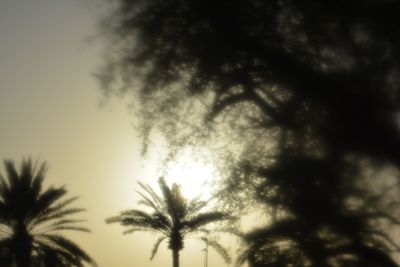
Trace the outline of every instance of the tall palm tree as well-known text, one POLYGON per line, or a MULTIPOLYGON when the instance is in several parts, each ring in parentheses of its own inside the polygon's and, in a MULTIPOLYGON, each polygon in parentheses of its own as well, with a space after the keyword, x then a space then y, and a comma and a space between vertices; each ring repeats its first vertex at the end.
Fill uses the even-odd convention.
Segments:
MULTIPOLYGON (((152 250, 151 259, 155 256, 161 243, 166 239, 168 242, 168 248, 172 251, 173 263, 173 267, 179 267, 179 252, 184 248, 184 238, 201 233, 208 233, 208 230, 203 227, 208 224, 219 221, 229 219, 228 215, 222 212, 200 212, 208 203, 201 201, 197 198, 189 201, 183 197, 177 184, 173 184, 171 188, 167 186, 165 181, 162 177, 158 180, 162 194, 158 195, 150 186, 139 183, 143 192, 138 192, 142 198, 139 204, 142 204, 152 209, 151 213, 140 210, 134 209, 121 212, 118 216, 107 219, 106 223, 118 223, 129 228, 124 233, 132 233, 136 231, 153 231, 160 235, 152 250)), ((212 247, 229 263, 230 257, 224 248, 218 242, 199 236, 200 239, 212 247)))
POLYGON ((83 262, 93 263, 92 259, 76 244, 62 235, 61 231, 68 230, 88 232, 88 229, 77 225, 81 220, 70 217, 85 210, 83 209, 70 207, 71 203, 78 198, 74 197, 62 200, 67 192, 64 187, 58 188, 51 187, 45 190, 41 188, 47 169, 46 164, 32 164, 32 159, 22 160, 19 173, 14 162, 9 160, 4 161, 6 177, 0 174, 0 252, 9 256, 9 261, 15 261, 16 267, 31 267, 33 258, 48 266, 56 267, 73 266, 83 266, 83 262))

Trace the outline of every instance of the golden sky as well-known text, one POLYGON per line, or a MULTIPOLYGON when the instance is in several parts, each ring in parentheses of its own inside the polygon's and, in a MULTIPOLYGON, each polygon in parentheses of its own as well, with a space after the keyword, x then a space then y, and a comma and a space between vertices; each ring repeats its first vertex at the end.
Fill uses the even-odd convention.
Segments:
MULTIPOLYGON (((0 159, 13 159, 19 163, 23 157, 29 156, 48 162, 49 166, 45 184, 58 186, 67 185, 70 196, 77 195, 82 196, 75 204, 88 210, 81 216, 89 220, 86 224, 94 233, 68 233, 70 237, 85 249, 96 261, 100 267, 132 267, 170 266, 172 261, 165 244, 161 246, 158 254, 152 262, 149 258, 155 237, 147 232, 123 236, 121 227, 117 225, 105 225, 104 220, 124 209, 136 207, 137 197, 137 180, 153 184, 156 179, 156 157, 151 155, 146 159, 140 158, 140 143, 131 124, 135 117, 129 112, 124 101, 117 99, 111 100, 105 107, 99 108, 101 97, 97 82, 92 74, 100 62, 99 42, 88 42, 96 32, 96 24, 103 7, 98 0, 0 0, 0 159)), ((181 255, 181 266, 199 267, 203 266, 202 244, 197 241, 188 241, 181 255)), ((210 250, 209 259, 209 266, 227 266, 219 256, 210 250)))

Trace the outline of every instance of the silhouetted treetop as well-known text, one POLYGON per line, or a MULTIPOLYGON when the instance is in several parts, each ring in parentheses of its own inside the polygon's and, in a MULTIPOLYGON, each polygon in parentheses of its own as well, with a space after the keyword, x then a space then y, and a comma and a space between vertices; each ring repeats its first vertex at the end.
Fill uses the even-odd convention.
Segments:
POLYGON ((65 198, 67 191, 64 187, 54 187, 44 188, 43 183, 47 168, 46 164, 33 163, 30 158, 23 161, 19 170, 13 160, 4 160, 5 176, 0 172, 0 266, 32 267, 30 266, 61 267, 73 266, 82 267, 87 263, 94 266, 94 261, 87 253, 74 242, 64 236, 65 231, 73 231, 90 232, 87 228, 80 226, 82 220, 76 219, 75 215, 85 210, 70 206, 78 197, 65 198))
MULTIPOLYGON (((173 92, 175 99, 189 99, 191 94, 212 93, 208 100, 208 119, 212 119, 231 107, 236 107, 241 103, 249 103, 261 112, 262 116, 250 114, 252 126, 267 128, 276 127, 305 132, 326 145, 325 149, 336 149, 340 146, 350 150, 395 160, 400 154, 392 148, 399 146, 398 129, 395 120, 399 102, 399 27, 399 18, 396 11, 399 7, 398 1, 269 1, 243 0, 225 1, 167 0, 121 1, 106 23, 112 46, 108 55, 108 62, 101 73, 104 88, 112 92, 119 81, 123 93, 131 86, 137 89, 145 100, 159 90, 170 93, 171 87, 181 86, 188 94, 173 92)), ((175 104, 169 99, 169 105, 175 104)))
POLYGON ((184 247, 184 243, 185 239, 191 236, 201 240, 206 244, 214 248, 224 259, 228 264, 230 261, 230 257, 226 250, 215 240, 205 235, 211 231, 205 227, 208 225, 230 219, 232 218, 224 212, 214 211, 203 211, 208 203, 197 198, 193 199, 185 199, 181 193, 180 186, 174 183, 170 188, 164 178, 160 177, 158 181, 161 190, 161 194, 156 193, 149 185, 139 183, 142 192, 138 191, 141 198, 139 203, 151 209, 151 212, 133 209, 122 212, 117 216, 106 219, 106 223, 118 223, 128 228, 124 233, 133 233, 139 231, 150 231, 158 234, 158 239, 154 245, 152 252, 151 259, 155 256, 161 243, 166 239, 168 242, 168 248, 172 251, 173 261, 173 267, 179 267, 179 253, 184 247))

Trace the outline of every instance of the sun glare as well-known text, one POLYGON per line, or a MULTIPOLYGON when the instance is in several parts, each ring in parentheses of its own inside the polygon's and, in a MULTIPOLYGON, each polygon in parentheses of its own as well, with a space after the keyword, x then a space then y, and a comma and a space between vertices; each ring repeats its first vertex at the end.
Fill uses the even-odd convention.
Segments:
POLYGON ((207 164, 202 162, 196 161, 188 157, 186 157, 169 164, 167 168, 165 177, 168 184, 178 183, 181 187, 182 193, 185 197, 189 199, 197 197, 206 200, 210 198, 212 191, 212 187, 211 183, 215 178, 215 169, 211 164, 207 164))

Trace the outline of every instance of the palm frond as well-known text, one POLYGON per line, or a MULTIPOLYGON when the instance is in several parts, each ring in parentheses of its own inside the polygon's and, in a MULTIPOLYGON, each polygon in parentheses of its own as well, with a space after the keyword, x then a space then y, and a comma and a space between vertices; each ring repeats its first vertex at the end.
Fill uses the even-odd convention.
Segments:
MULTIPOLYGON (((47 165, 46 163, 42 163, 39 168, 38 171, 37 170, 31 186, 31 189, 34 195, 38 195, 40 194, 42 189, 42 185, 45 175, 47 171, 47 165)), ((36 170, 36 167, 33 168, 36 170)))
POLYGON ((195 229, 207 224, 224 220, 230 219, 232 217, 230 217, 226 214, 222 212, 206 212, 208 213, 203 213, 199 214, 193 218, 183 223, 184 227, 186 227, 190 229, 195 229))
POLYGON ((166 207, 167 211, 172 214, 175 208, 174 198, 173 198, 171 190, 166 183, 164 177, 160 177, 158 181, 163 197, 164 203, 163 203, 166 207))
POLYGON ((183 197, 181 193, 180 186, 176 184, 172 184, 172 188, 168 187, 164 178, 165 177, 160 177, 158 181, 161 190, 163 195, 164 203, 167 212, 173 221, 178 221, 186 216, 187 212, 187 206, 185 198, 183 197))
POLYGON ((133 218, 151 218, 151 214, 148 213, 140 210, 132 209, 131 210, 127 210, 120 213, 120 215, 108 218, 107 220, 106 218, 106 223, 110 223, 119 222, 123 221, 124 219, 133 218))
POLYGON ((43 203, 37 205, 35 212, 33 212, 31 220, 33 225, 34 224, 39 224, 41 220, 42 220, 46 221, 48 217, 62 211, 65 208, 71 203, 77 199, 79 198, 77 197, 72 197, 68 199, 57 204, 54 204, 53 201, 49 200, 49 198, 45 198, 48 200, 44 200, 40 197, 38 201, 42 202, 43 203), (41 207, 41 209, 36 209, 39 207, 41 207))
POLYGON ((237 257, 235 267, 239 267, 243 265, 244 265, 247 260, 248 259, 250 250, 248 249, 246 249, 239 253, 239 256, 237 257))
POLYGON ((119 216, 112 217, 107 219, 105 223, 119 223, 123 226, 131 226, 143 228, 151 229, 165 233, 167 233, 170 226, 167 218, 161 214, 149 214, 143 211, 137 210, 130 210, 122 212, 119 216))
POLYGON ((87 220, 75 219, 60 219, 60 220, 52 222, 51 223, 52 226, 56 226, 72 224, 84 222, 87 220))
POLYGON ((46 212, 48 216, 53 210, 52 205, 53 205, 63 197, 67 192, 65 189, 61 188, 56 189, 54 188, 49 188, 49 189, 39 196, 40 197, 35 198, 36 200, 30 209, 30 211, 27 217, 27 222, 30 223, 36 221, 40 221, 41 218, 46 218, 46 212))
POLYGON ((0 201, 3 202, 6 200, 6 196, 8 195, 9 191, 10 190, 9 185, 5 178, 0 173, 0 201))
POLYGON ((153 247, 151 254, 150 260, 152 260, 156 254, 160 245, 167 237, 163 236, 164 237, 160 237, 156 242, 153 247))
POLYGON ((94 262, 88 254, 84 251, 76 244, 70 240, 60 235, 53 235, 45 234, 41 236, 43 237, 51 242, 53 246, 57 247, 82 260, 87 262, 92 263, 94 262))
MULTIPOLYGON (((85 261, 81 256, 83 255, 77 254, 73 251, 66 249, 62 246, 59 246, 59 244, 49 240, 47 238, 41 240, 37 242, 39 244, 38 249, 38 254, 40 261, 44 262, 48 264, 53 264, 49 266, 55 266, 53 265, 64 267, 76 266, 77 267, 82 267, 84 266, 83 262, 85 261), (47 262, 49 259, 50 255, 52 262, 47 262)), ((96 266, 96 264, 93 260, 91 261, 86 261, 93 266, 96 266)))
POLYGON ((16 188, 20 179, 19 176, 18 172, 15 165, 14 161, 10 160, 5 160, 4 162, 6 173, 6 174, 8 181, 8 186, 11 191, 12 188, 16 188))
POLYGON ((8 238, 13 235, 13 231, 14 229, 13 225, 8 224, 3 221, 1 222, 0 223, 0 240, 3 240, 8 238))
POLYGON ((59 231, 68 230, 84 232, 91 232, 88 228, 84 227, 72 226, 52 226, 47 228, 46 227, 46 232, 50 232, 59 231))
POLYGON ((42 223, 47 223, 48 221, 58 219, 64 217, 68 215, 74 214, 86 211, 86 209, 80 208, 69 208, 71 209, 66 209, 54 212, 40 217, 34 221, 35 225, 38 225, 42 223))
POLYGON ((152 202, 161 208, 164 204, 163 201, 155 192, 151 187, 140 182, 138 182, 139 186, 148 194, 153 201, 150 202, 152 202))
POLYGON ((46 246, 46 244, 41 244, 42 251, 37 257, 38 262, 43 262, 47 265, 51 265, 50 264, 63 267, 72 266, 83 267, 81 260, 80 260, 64 250, 57 248, 49 246, 46 246))
POLYGON ((229 264, 231 262, 231 258, 229 255, 228 251, 220 244, 217 241, 202 237, 201 240, 207 245, 212 247, 225 261, 225 262, 229 264))
POLYGON ((158 203, 153 200, 153 201, 142 193, 138 191, 137 192, 142 198, 143 199, 139 201, 138 204, 141 204, 149 207, 153 209, 158 212, 163 212, 163 207, 158 204, 158 203))
POLYGON ((124 231, 123 232, 124 235, 129 234, 140 231, 141 232, 155 232, 156 230, 151 228, 145 227, 140 227, 134 226, 136 227, 132 227, 124 231))
POLYGON ((20 185, 25 188, 30 188, 33 180, 34 174, 35 176, 35 171, 33 167, 32 162, 30 159, 26 159, 28 160, 23 160, 20 170, 19 179, 20 179, 19 184, 20 185))
POLYGON ((184 229, 182 232, 183 236, 187 237, 191 237, 198 238, 200 234, 200 236, 204 235, 208 235, 212 232, 211 230, 204 227, 199 227, 194 230, 189 228, 184 229))
POLYGON ((200 201, 200 198, 197 198, 190 201, 189 202, 187 206, 187 213, 188 215, 192 215, 197 213, 203 208, 208 205, 206 201, 200 201))

